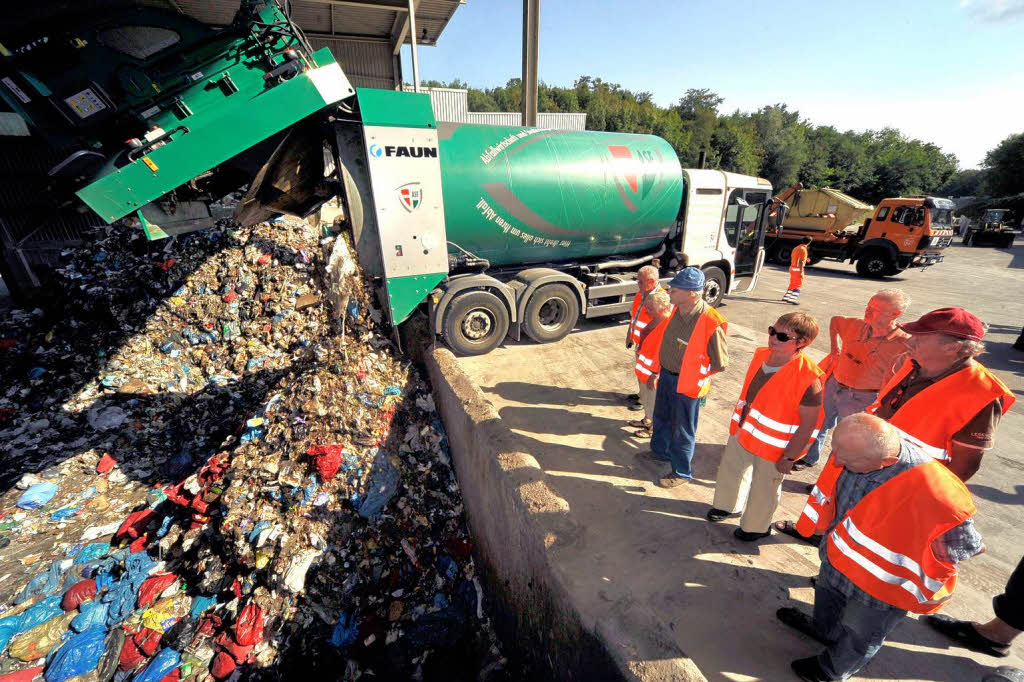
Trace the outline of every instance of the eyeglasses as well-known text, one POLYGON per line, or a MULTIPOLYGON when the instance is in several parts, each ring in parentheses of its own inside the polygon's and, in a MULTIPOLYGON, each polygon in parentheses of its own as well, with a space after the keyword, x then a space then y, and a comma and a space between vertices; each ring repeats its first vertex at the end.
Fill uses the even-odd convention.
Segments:
POLYGON ((791 340, 797 340, 799 337, 796 335, 792 335, 785 332, 780 332, 776 330, 774 326, 769 326, 768 330, 769 336, 773 336, 783 343, 787 342, 791 340))

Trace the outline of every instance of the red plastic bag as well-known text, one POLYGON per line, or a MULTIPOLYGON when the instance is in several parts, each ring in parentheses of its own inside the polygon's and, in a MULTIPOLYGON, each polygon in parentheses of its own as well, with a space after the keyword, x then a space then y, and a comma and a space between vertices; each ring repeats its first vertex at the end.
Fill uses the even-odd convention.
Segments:
POLYGON ((163 634, 162 632, 143 627, 133 636, 132 640, 143 655, 147 658, 151 657, 155 654, 159 647, 163 634))
POLYGON ((222 632, 214 639, 214 643, 231 656, 233 660, 240 664, 245 662, 247 658, 255 646, 249 645, 241 645, 235 642, 227 632, 222 632))
POLYGON ((116 466, 117 462, 109 453, 104 453, 97 465, 96 470, 98 474, 104 474, 108 473, 116 466))
POLYGON ((119 657, 118 669, 124 671, 133 670, 146 660, 146 656, 140 651, 133 638, 127 638, 123 645, 119 657))
POLYGON ((228 678, 237 667, 233 657, 222 651, 217 653, 213 659, 210 671, 213 677, 218 680, 222 680, 228 678))
POLYGON ((76 609, 83 603, 94 599, 97 591, 96 579, 86 579, 75 584, 64 593, 61 603, 61 608, 65 611, 70 611, 76 609))
POLYGON ((36 667, 0 675, 0 682, 31 682, 42 675, 45 667, 36 667))
POLYGON ((131 513, 122 524, 115 535, 115 540, 119 541, 126 539, 136 540, 144 535, 150 523, 154 520, 156 515, 153 509, 147 508, 142 510, 131 513))
POLYGON ((181 667, 176 667, 175 669, 163 678, 160 682, 180 682, 181 678, 181 667))
POLYGON ((153 604, 162 592, 178 580, 178 576, 172 573, 149 577, 142 584, 139 590, 137 604, 139 608, 145 608, 153 604))
POLYGON ((234 628, 235 641, 244 646, 253 646, 263 641, 264 621, 264 614, 262 609, 255 604, 247 604, 240 612, 234 628))
POLYGON ((340 466, 343 446, 339 444, 312 446, 307 450, 307 454, 314 459, 314 465, 322 480, 327 481, 333 480, 340 466))

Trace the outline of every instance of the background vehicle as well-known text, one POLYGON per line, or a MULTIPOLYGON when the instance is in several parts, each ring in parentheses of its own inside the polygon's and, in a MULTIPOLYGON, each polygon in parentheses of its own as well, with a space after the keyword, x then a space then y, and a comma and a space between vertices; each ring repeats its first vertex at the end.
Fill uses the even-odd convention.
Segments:
POLYGON ((553 342, 570 332, 580 318, 627 312, 636 289, 635 270, 655 261, 668 278, 687 260, 707 273, 706 299, 716 305, 726 293, 752 289, 763 262, 764 225, 773 189, 766 180, 717 171, 682 169, 670 144, 654 136, 463 124, 437 124, 427 94, 353 88, 328 49, 313 51, 280 4, 259 5, 245 0, 230 26, 216 31, 180 15, 142 8, 108 16, 60 14, 42 24, 47 41, 26 32, 26 48, 9 50, 0 62, 0 93, 7 105, 67 156, 50 171, 55 191, 76 197, 106 222, 132 217, 152 240, 208 226, 229 212, 218 208, 217 200, 248 182, 245 198, 233 209, 233 218, 247 225, 284 212, 307 217, 332 197, 339 197, 362 267, 374 283, 389 320, 396 327, 418 309, 426 311, 434 331, 458 352, 484 354, 509 335, 553 342))
POLYGON ((946 199, 921 196, 888 198, 881 201, 871 217, 871 206, 834 189, 805 190, 797 183, 778 195, 774 201, 775 208, 784 203, 788 209, 779 212, 783 220, 776 220, 766 242, 768 257, 774 262, 788 264, 791 250, 805 235, 812 238, 809 252, 811 265, 824 259, 855 263, 858 275, 876 278, 894 275, 910 267, 926 267, 942 261, 944 249, 951 243, 953 203, 946 199))
POLYGON ((1013 228, 1008 217, 1009 209, 988 209, 978 221, 973 221, 963 234, 963 245, 968 246, 983 246, 988 245, 1000 248, 1009 248, 1013 246, 1014 238, 1021 232, 1013 228))

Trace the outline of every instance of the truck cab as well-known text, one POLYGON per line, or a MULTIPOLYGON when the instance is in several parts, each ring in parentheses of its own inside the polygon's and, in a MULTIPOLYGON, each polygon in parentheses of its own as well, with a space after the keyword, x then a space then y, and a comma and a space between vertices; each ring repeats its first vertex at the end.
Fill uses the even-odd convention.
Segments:
POLYGON ((953 202, 947 199, 922 196, 884 198, 876 208, 874 216, 866 221, 860 232, 860 242, 853 256, 857 263, 858 273, 865 276, 878 277, 895 274, 909 267, 926 267, 942 261, 944 257, 943 252, 951 243, 953 232, 952 222, 953 202))

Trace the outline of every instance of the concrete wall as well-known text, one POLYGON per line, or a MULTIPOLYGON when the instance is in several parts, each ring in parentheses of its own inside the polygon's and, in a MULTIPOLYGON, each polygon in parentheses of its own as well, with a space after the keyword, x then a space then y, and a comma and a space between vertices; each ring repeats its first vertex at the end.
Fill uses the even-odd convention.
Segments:
POLYGON ((705 678, 645 610, 633 608, 589 623, 585 614, 587 597, 572 593, 572 578, 558 569, 558 551, 581 540, 584 535, 565 500, 554 494, 545 482, 545 475, 532 455, 516 451, 514 437, 479 389, 469 380, 449 350, 425 349, 422 358, 432 383, 435 400, 446 427, 455 466, 488 593, 495 626, 509 652, 527 667, 530 679, 584 680, 670 680, 706 682, 705 678))

